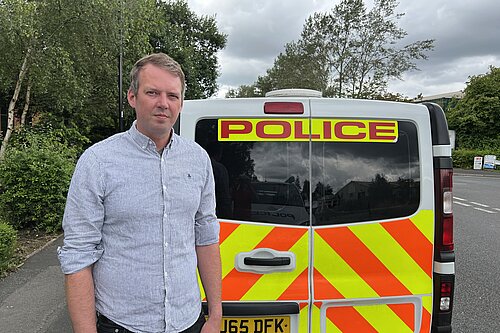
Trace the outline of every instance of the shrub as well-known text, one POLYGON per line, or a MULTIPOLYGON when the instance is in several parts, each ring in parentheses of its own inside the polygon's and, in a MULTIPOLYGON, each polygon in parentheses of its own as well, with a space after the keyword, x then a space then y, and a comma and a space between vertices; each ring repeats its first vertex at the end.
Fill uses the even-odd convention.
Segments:
POLYGON ((490 150, 456 149, 452 153, 453 162, 453 166, 456 168, 469 169, 473 169, 474 161, 474 157, 479 156, 492 155, 496 155, 498 160, 500 157, 500 151, 490 150))
POLYGON ((3 272, 7 269, 12 258, 16 248, 17 238, 17 234, 14 228, 8 224, 0 220, 0 277, 3 272))
POLYGON ((60 231, 66 196, 68 187, 75 164, 76 150, 60 142, 52 131, 23 132, 24 140, 10 147, 3 161, 0 165, 0 211, 5 219, 16 229, 29 228, 35 228, 49 232, 60 231))

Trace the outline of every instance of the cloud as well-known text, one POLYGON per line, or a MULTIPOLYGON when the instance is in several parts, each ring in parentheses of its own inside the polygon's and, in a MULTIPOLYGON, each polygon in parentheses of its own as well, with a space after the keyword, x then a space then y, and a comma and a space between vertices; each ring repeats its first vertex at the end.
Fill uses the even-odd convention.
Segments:
MULTIPOLYGON (((435 39, 435 49, 428 53, 429 60, 416 62, 421 71, 408 72, 403 76, 404 81, 390 81, 389 90, 413 97, 420 93, 430 95, 464 89, 469 76, 486 73, 490 65, 500 66, 500 24, 498 18, 500 3, 495 0, 472 1, 468 0, 443 1, 427 0, 401 0, 396 12, 406 13, 399 21, 399 26, 409 33, 403 42, 408 44, 418 40, 435 39)), ((286 43, 299 39, 305 20, 316 11, 327 12, 340 1, 315 0, 311 1, 293 0, 243 0, 239 1, 227 0, 188 0, 189 7, 200 15, 215 15, 219 30, 229 35, 226 48, 219 55, 221 74, 219 81, 222 91, 244 84, 253 84, 259 75, 264 75, 267 69, 272 67, 274 59, 283 51, 286 43)), ((369 9, 374 1, 365 1, 369 9)))

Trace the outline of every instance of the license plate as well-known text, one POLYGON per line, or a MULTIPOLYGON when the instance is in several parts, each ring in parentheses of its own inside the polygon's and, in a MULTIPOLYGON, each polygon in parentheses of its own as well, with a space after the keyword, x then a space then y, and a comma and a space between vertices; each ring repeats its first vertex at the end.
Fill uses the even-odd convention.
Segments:
POLYGON ((286 316, 281 316, 277 317, 273 316, 271 317, 224 317, 221 326, 220 333, 290 333, 290 317, 286 316))

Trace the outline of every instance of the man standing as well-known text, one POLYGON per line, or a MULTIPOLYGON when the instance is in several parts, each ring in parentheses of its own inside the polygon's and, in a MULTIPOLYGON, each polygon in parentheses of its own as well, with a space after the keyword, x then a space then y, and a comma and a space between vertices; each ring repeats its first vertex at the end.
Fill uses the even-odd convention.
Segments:
POLYGON ((135 109, 137 119, 127 132, 117 134, 89 148, 79 159, 69 190, 63 223, 64 244, 58 251, 62 269, 65 274, 68 307, 75 333, 137 332, 141 333, 174 332, 219 332, 222 314, 221 297, 221 267, 218 241, 219 227, 215 214, 214 179, 209 157, 200 146, 175 134, 172 128, 182 108, 185 88, 185 77, 178 63, 165 54, 159 53, 141 58, 131 70, 131 84, 128 94, 129 104, 135 109), (201 299, 197 279, 197 267, 205 291, 208 304, 208 318, 206 322, 201 310, 201 299))

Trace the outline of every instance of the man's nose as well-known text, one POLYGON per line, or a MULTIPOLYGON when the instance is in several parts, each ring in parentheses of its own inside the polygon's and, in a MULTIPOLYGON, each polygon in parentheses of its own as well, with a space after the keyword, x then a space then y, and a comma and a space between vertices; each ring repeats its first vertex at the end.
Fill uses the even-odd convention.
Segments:
POLYGON ((163 92, 159 94, 158 99, 158 106, 162 108, 167 108, 168 106, 168 101, 167 94, 163 92))

